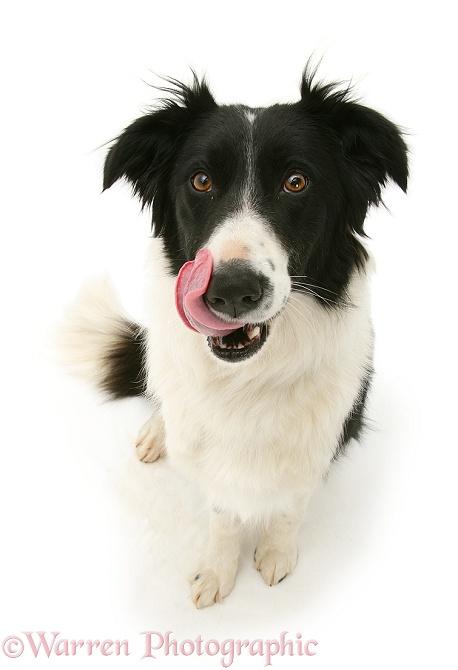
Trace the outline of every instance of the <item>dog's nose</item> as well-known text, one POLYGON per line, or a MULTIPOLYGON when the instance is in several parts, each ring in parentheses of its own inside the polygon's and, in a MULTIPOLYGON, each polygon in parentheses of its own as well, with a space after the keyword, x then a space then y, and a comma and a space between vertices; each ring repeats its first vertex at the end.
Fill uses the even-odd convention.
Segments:
POLYGON ((243 316, 256 308, 261 301, 264 291, 263 275, 255 272, 249 262, 243 260, 236 259, 220 263, 213 274, 205 295, 206 300, 213 310, 239 320, 243 316))

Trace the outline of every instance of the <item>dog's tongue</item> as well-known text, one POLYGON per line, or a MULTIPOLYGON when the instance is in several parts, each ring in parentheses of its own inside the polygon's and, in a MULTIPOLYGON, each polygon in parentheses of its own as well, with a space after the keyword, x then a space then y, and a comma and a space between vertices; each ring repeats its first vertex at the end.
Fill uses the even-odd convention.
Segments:
POLYGON ((244 323, 229 323, 219 318, 209 310, 203 298, 209 284, 211 277, 213 265, 212 257, 208 249, 203 249, 198 252, 194 261, 189 261, 182 266, 178 275, 175 288, 175 302, 178 313, 186 326, 195 331, 209 336, 220 337, 227 335, 245 325, 244 323))

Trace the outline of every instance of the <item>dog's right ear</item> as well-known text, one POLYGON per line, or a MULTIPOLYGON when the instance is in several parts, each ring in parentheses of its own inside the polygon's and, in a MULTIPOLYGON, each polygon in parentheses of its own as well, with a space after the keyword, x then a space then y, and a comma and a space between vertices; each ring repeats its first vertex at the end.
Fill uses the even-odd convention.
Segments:
POLYGON ((118 180, 124 178, 132 185, 135 195, 139 196, 143 206, 151 204, 160 181, 161 174, 166 168, 167 160, 173 160, 182 123, 186 112, 185 108, 177 107, 155 111, 138 119, 123 131, 109 151, 105 160, 103 186, 104 191, 109 188, 118 180))
POLYGON ((131 183, 134 192, 141 200, 142 206, 151 205, 161 183, 168 177, 170 169, 185 133, 195 119, 203 113, 214 109, 217 105, 204 80, 199 81, 195 75, 193 85, 189 87, 175 80, 168 80, 174 88, 160 89, 169 93, 171 97, 163 101, 160 108, 136 120, 122 132, 108 152, 104 168, 103 190, 110 188, 117 180, 124 178, 131 183))

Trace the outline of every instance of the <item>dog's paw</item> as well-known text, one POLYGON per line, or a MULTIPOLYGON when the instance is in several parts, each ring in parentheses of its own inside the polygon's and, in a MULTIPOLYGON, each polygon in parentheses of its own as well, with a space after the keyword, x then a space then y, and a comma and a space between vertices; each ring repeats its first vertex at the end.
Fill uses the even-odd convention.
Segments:
POLYGON ((143 426, 139 433, 136 444, 136 448, 138 457, 142 462, 151 463, 165 456, 165 433, 162 419, 156 413, 143 426))
POLYGON ((194 603, 198 609, 210 606, 217 602, 221 603, 223 598, 227 596, 233 589, 235 578, 235 574, 229 571, 220 573, 210 568, 206 568, 198 571, 190 577, 191 587, 191 596, 194 603))
POLYGON ((272 586, 282 581, 286 576, 292 572, 297 562, 297 543, 291 541, 280 547, 275 545, 269 536, 262 538, 256 549, 254 556, 255 566, 260 573, 267 585, 272 586))

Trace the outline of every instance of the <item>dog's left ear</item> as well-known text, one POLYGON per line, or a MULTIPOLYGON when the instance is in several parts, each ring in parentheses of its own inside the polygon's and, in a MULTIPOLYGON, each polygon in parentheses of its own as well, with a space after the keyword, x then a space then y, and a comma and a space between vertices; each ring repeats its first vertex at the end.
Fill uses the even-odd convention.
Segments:
POLYGON ((408 172, 407 147, 397 126, 381 114, 350 99, 350 89, 339 90, 336 84, 323 84, 314 82, 315 73, 308 65, 303 76, 301 87, 301 106, 308 115, 316 117, 318 121, 326 130, 326 135, 335 139, 340 146, 340 157, 339 166, 350 197, 358 206, 359 213, 354 215, 353 227, 360 233, 368 206, 381 203, 381 191, 390 178, 405 192, 407 188, 408 172))
POLYGON ((340 137, 343 159, 350 169, 353 185, 367 200, 368 204, 379 204, 381 197, 381 190, 390 178, 405 192, 407 188, 408 172, 407 147, 397 126, 376 111, 352 102, 343 102, 338 114, 336 127, 340 137))

